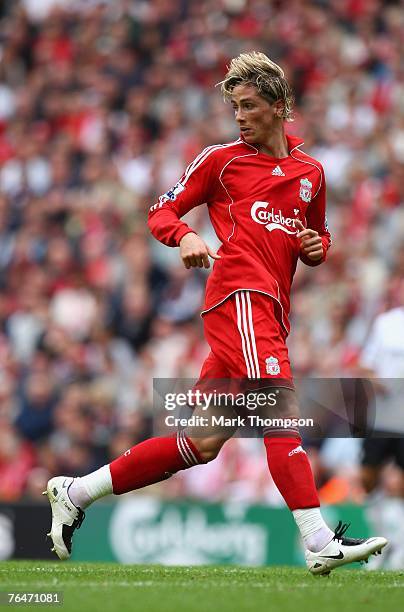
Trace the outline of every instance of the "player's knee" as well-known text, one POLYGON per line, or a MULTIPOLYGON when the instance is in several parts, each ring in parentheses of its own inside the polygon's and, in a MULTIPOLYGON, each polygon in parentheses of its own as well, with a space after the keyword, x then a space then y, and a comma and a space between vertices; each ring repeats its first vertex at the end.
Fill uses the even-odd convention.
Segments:
POLYGON ((193 443, 197 449, 200 457, 205 463, 209 462, 216 458, 226 440, 226 439, 215 437, 208 437, 206 438, 193 439, 193 443))

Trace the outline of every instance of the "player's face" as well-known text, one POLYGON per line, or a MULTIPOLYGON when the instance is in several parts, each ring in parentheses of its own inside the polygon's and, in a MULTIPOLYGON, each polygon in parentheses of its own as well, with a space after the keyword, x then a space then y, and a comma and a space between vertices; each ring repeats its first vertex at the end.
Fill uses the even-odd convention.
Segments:
POLYGON ((275 124, 283 121, 279 117, 279 112, 281 108, 281 103, 277 102, 271 104, 259 94, 257 89, 254 85, 246 84, 244 85, 237 85, 232 92, 231 101, 235 114, 235 119, 239 125, 241 134, 244 140, 250 144, 260 144, 265 143, 275 124))

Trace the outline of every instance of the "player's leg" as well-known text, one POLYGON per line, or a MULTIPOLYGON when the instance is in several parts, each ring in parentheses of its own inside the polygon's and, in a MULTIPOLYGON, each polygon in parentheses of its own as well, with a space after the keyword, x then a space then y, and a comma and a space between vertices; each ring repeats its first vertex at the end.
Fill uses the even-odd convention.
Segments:
MULTIPOLYGON (((343 537, 347 527, 340 524, 334 532, 326 524, 321 514, 320 504, 309 460, 301 444, 301 440, 297 429, 292 427, 277 429, 265 432, 265 441, 269 468, 274 481, 292 513, 307 548, 306 557, 309 568, 313 573, 328 573, 332 568, 352 561, 365 559, 372 553, 382 548, 387 542, 384 538, 373 538, 366 540, 355 540, 343 537)), ((278 388, 281 393, 277 405, 277 416, 283 413, 285 417, 299 417, 299 412, 293 385, 286 343, 286 334, 280 322, 280 317, 276 310, 276 304, 272 299, 255 292, 241 291, 228 300, 227 313, 229 319, 233 307, 233 356, 230 361, 233 377, 245 376, 251 380, 260 380, 263 384, 278 388), (239 351, 234 351, 238 341, 239 351)), ((220 324, 219 317, 225 313, 218 311, 216 315, 216 325, 220 324)), ((208 329, 207 337, 215 331, 208 329)))
MULTIPOLYGON (((251 386, 247 385, 249 394, 256 384, 252 381, 260 381, 259 393, 276 391, 278 397, 274 406, 268 403, 265 410, 261 407, 260 416, 267 418, 298 418, 299 412, 285 340, 286 332, 279 323, 280 313, 276 317, 274 300, 257 292, 239 291, 222 306, 204 316, 205 333, 211 346, 214 345, 221 361, 227 358, 232 377, 251 381, 251 386), (217 330, 226 330, 227 334, 223 339, 223 332, 217 330), (218 334, 223 342, 219 342, 218 334)), ((301 445, 298 428, 278 426, 267 429, 264 433, 269 468, 274 481, 289 507, 295 511, 295 519, 307 546, 319 550, 331 540, 334 534, 327 526, 321 516, 318 497, 309 461, 301 445)))
MULTIPOLYGON (((226 440, 231 436, 231 431, 217 434, 206 432, 202 436, 195 435, 195 430, 185 430, 169 436, 151 438, 134 446, 112 462, 83 477, 77 478, 58 476, 50 479, 45 492, 51 504, 52 514, 52 526, 49 535, 53 542, 53 549, 60 559, 67 559, 71 553, 72 536, 75 530, 80 527, 85 516, 83 511, 97 499, 112 494, 119 495, 151 485, 166 479, 181 470, 187 469, 195 465, 207 463, 215 458, 226 440)), ((211 353, 204 363, 199 381, 206 377, 224 377, 228 373, 219 369, 217 361, 211 353)))
POLYGON ((273 422, 283 422, 282 426, 276 425, 264 429, 264 440, 267 456, 268 467, 274 482, 292 513, 299 529, 306 548, 312 551, 317 552, 323 548, 332 540, 334 533, 326 524, 321 514, 320 503, 309 459, 303 447, 298 427, 287 425, 288 421, 298 420, 300 416, 296 394, 293 389, 283 388, 276 388, 277 404, 269 411, 273 422))
POLYGON ((183 431, 175 435, 152 438, 134 446, 112 462, 81 478, 58 476, 50 479, 45 492, 51 504, 52 514, 52 525, 49 535, 53 542, 53 549, 60 559, 67 559, 71 553, 71 544, 73 532, 80 527, 85 516, 83 510, 99 498, 112 494, 118 495, 162 481, 177 472, 201 463, 205 463, 205 459, 183 431))
POLYGON ((150 438, 134 446, 109 464, 83 477, 74 479, 69 487, 69 495, 74 504, 84 509, 101 497, 111 494, 119 495, 157 483, 168 478, 179 471, 211 461, 216 457, 227 438, 211 436, 194 437, 186 430, 170 436, 150 438))
MULTIPOLYGON (((321 511, 320 504, 309 460, 302 446, 300 436, 294 432, 285 430, 282 435, 277 431, 266 430, 264 439, 267 452, 268 466, 275 483, 292 513, 305 545, 306 549, 306 561, 311 572, 315 574, 328 574, 332 569, 350 562, 367 560, 370 555, 379 552, 387 542, 384 538, 352 539, 344 536, 348 526, 340 523, 334 531, 330 529, 324 520, 321 511)), ((285 413, 290 420, 292 413, 297 419, 299 414, 296 404, 294 391, 286 389, 279 389, 279 395, 282 399, 286 408, 285 413)))

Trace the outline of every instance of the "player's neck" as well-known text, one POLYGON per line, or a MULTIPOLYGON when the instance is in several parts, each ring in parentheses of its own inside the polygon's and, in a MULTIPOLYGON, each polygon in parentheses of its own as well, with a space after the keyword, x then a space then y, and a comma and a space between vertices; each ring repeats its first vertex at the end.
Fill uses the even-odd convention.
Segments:
POLYGON ((279 127, 272 130, 266 141, 258 145, 259 151, 272 157, 277 158, 284 158, 288 157, 288 144, 282 123, 279 127))

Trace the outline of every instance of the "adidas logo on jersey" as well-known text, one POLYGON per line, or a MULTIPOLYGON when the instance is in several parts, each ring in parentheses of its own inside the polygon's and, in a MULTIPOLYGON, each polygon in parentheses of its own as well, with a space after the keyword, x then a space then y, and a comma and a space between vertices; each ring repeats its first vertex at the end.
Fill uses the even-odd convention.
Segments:
POLYGON ((271 174, 275 176, 285 176, 284 172, 281 169, 279 165, 277 165, 273 170, 271 174))

